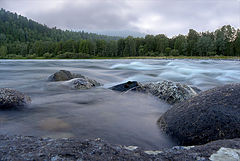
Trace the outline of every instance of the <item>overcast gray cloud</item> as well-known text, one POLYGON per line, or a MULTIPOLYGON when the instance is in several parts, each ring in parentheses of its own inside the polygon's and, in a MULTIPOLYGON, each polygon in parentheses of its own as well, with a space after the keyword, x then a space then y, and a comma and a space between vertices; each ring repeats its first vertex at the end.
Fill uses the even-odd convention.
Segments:
POLYGON ((126 30, 142 32, 150 34, 154 34, 163 33, 169 36, 180 34, 187 34, 189 27, 200 31, 213 30, 225 24, 229 24, 237 28, 240 26, 240 0, 86 0, 73 0, 75 1, 67 0, 0 0, 0 7, 13 11, 37 21, 45 24, 51 27, 55 26, 62 29, 95 31, 108 30, 126 30))

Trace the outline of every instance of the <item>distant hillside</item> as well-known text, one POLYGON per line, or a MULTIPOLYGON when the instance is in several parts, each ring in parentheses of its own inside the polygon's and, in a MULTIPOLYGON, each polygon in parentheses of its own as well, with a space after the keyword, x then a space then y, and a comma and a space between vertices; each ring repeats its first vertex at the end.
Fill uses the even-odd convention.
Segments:
POLYGON ((17 41, 24 42, 33 42, 37 40, 48 41, 65 41, 70 39, 73 40, 78 40, 82 39, 89 40, 94 40, 101 39, 109 41, 110 40, 117 40, 121 37, 100 35, 92 33, 88 33, 83 31, 79 32, 65 31, 55 28, 50 28, 45 25, 40 24, 32 20, 22 16, 15 14, 17 13, 12 13, 1 8, 0 13, 0 44, 3 44, 4 42, 8 42, 8 43, 17 41))
MULTIPOLYGON (((164 34, 152 35, 147 35, 144 37, 138 36, 140 37, 129 36, 125 38, 122 38, 114 36, 107 36, 84 32, 84 31, 79 32, 65 31, 55 28, 50 28, 27 18, 5 10, 1 8, 0 13, 0 59, 15 59, 26 58, 30 59, 37 58, 44 58, 48 59, 52 58, 71 59, 105 57, 120 57, 157 56, 196 56, 200 57, 219 56, 240 56, 240 29, 236 29, 229 25, 225 25, 213 32, 205 31, 207 32, 198 32, 193 29, 189 29, 189 33, 186 35, 180 35, 169 38, 164 34)), ((128 33, 127 31, 123 31, 122 35, 128 33)), ((105 31, 110 33, 112 31, 105 31)))

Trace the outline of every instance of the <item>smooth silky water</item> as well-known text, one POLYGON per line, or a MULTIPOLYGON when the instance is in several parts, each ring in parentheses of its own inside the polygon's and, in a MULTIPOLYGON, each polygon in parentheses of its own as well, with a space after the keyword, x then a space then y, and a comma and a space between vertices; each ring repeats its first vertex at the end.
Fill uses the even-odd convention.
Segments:
POLYGON ((142 94, 130 93, 125 95, 109 90, 108 87, 131 80, 142 82, 170 80, 193 85, 203 90, 229 83, 240 82, 240 61, 205 60, 0 60, 0 87, 14 88, 32 97, 32 104, 28 107, 18 111, 0 111, 0 134, 17 135, 36 136, 57 138, 78 137, 84 139, 101 138, 110 143, 128 145, 135 145, 147 149, 156 149, 173 146, 175 143, 161 132, 156 123, 158 119, 170 106, 154 97, 142 94), (48 76, 61 69, 68 70, 74 73, 79 73, 104 84, 104 86, 87 90, 75 90, 68 87, 62 82, 51 82, 47 81, 48 76))

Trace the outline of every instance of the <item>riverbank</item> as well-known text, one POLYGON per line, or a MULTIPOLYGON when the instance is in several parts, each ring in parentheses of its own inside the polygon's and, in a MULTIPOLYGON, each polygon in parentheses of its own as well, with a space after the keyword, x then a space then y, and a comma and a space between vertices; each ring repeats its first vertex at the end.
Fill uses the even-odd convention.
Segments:
POLYGON ((161 149, 157 151, 152 151, 149 149, 143 149, 139 147, 131 146, 118 145, 110 144, 98 138, 93 140, 82 140, 78 138, 74 138, 66 139, 67 138, 57 139, 43 138, 28 136, 14 136, 0 135, 0 160, 49 160, 53 161, 62 160, 69 160, 67 161, 76 160, 80 161, 87 160, 139 160, 186 160, 217 160, 221 159, 223 160, 236 159, 236 160, 240 159, 240 153, 238 149, 240 149, 240 139, 219 140, 202 145, 196 146, 190 146, 186 147, 182 146, 176 146, 171 148, 161 149))
MULTIPOLYGON (((240 60, 240 56, 210 56, 206 57, 196 56, 135 56, 131 57, 89 57, 79 58, 76 60, 85 59, 161 59, 165 60, 172 59, 182 59, 199 60, 206 60, 210 59, 217 60, 240 60)), ((60 58, 51 58, 37 57, 35 58, 31 58, 32 59, 49 60, 61 60, 60 58)), ((4 58, 7 59, 11 60, 14 59, 24 59, 28 60, 30 58, 23 57, 17 57, 15 58, 4 58)), ((66 58, 62 60, 68 59, 73 59, 71 58, 66 58)))

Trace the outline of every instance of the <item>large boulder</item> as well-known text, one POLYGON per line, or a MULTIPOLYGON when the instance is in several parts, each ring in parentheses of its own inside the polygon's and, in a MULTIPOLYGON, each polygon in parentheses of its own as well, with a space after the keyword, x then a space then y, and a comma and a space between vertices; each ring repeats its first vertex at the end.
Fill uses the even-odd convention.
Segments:
POLYGON ((173 82, 165 80, 166 81, 161 82, 141 83, 140 83, 136 81, 129 81, 125 83, 114 86, 110 88, 110 89, 121 92, 127 93, 131 91, 146 93, 153 95, 157 97, 162 100, 166 101, 167 103, 172 104, 178 103, 188 99, 194 96, 198 95, 198 94, 201 90, 196 87, 191 87, 187 85, 176 82, 173 82))
POLYGON ((57 72, 50 76, 49 76, 48 80, 51 81, 66 81, 62 83, 64 84, 62 85, 66 85, 72 87, 70 88, 79 89, 87 89, 98 86, 101 86, 102 84, 94 80, 90 79, 89 78, 84 76, 80 74, 75 74, 65 70, 61 70, 57 72))
POLYGON ((0 88, 0 111, 1 109, 3 110, 7 109, 20 108, 27 105, 31 103, 31 98, 28 96, 20 92, 13 89, 5 88, 0 88))
POLYGON ((175 105, 160 117, 158 123, 161 129, 167 134, 171 136, 181 145, 188 145, 203 144, 215 140, 224 139, 239 138, 240 136, 240 84, 230 84, 214 88, 201 93, 199 95, 189 99, 184 102, 175 105))

